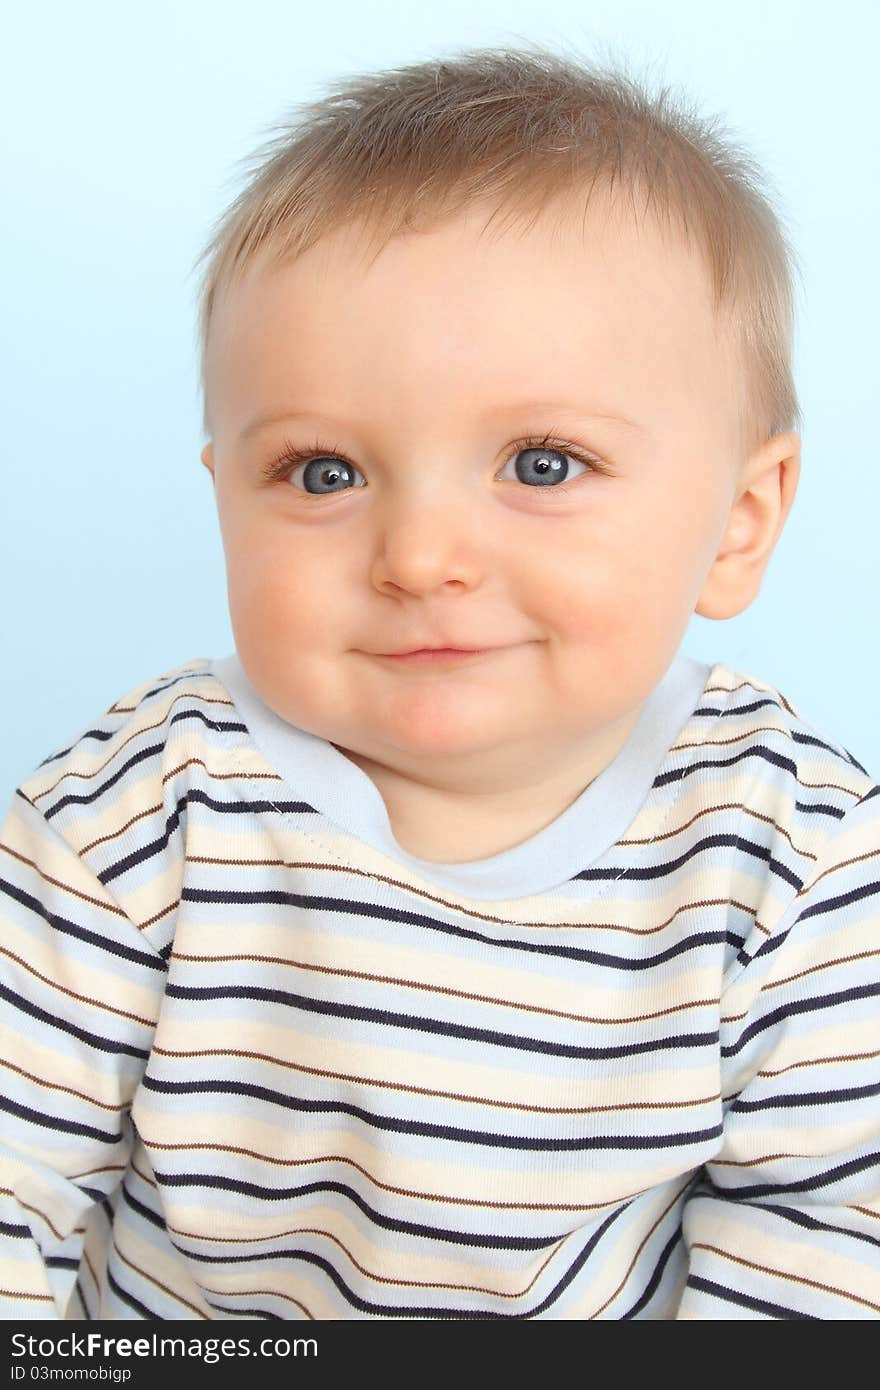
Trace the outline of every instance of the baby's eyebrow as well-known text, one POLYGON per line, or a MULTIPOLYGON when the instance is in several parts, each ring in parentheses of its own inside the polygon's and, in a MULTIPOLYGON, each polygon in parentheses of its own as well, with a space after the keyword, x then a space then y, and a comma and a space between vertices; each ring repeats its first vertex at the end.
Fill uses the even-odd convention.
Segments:
POLYGON ((561 416, 583 421, 600 420, 616 424, 620 424, 637 431, 642 431, 645 427, 617 411, 586 404, 543 399, 518 399, 514 401, 494 406, 484 413, 487 417, 512 416, 526 412, 538 412, 561 416))
POLYGON ((319 420, 323 418, 319 412, 282 410, 261 415, 251 421, 243 428, 238 437, 240 442, 244 442, 263 429, 269 426, 299 419, 308 419, 319 420))
MULTIPOLYGON (((643 434, 644 426, 622 414, 605 410, 579 407, 546 400, 528 399, 493 406, 484 413, 487 418, 512 417, 526 413, 546 413, 555 417, 560 416, 583 422, 600 421, 620 425, 643 434)), ((342 419, 332 421, 317 411, 304 411, 282 410, 261 415, 248 423, 239 434, 239 442, 243 443, 261 430, 273 425, 300 420, 324 421, 333 428, 341 427, 348 428, 350 423, 342 419)))

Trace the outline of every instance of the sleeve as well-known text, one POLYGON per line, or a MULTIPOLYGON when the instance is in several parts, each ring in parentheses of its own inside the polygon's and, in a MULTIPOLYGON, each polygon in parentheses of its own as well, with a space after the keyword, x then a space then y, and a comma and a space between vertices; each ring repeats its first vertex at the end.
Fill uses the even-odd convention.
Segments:
POLYGON ((776 929, 740 961, 741 968, 721 1000, 722 1095, 726 1111, 721 1151, 704 1169, 684 1209, 683 1234, 688 1254, 688 1275, 677 1315, 680 1319, 880 1319, 880 885, 880 788, 876 787, 848 811, 776 929))
POLYGON ((97 1203, 106 1205, 126 1169, 132 1141, 129 1107, 147 1061, 162 995, 166 964, 85 862, 19 788, 0 830, 0 1048, 2 1135, 0 1154, 0 1317, 59 1318, 81 1316, 75 1295, 88 1217, 97 1203))

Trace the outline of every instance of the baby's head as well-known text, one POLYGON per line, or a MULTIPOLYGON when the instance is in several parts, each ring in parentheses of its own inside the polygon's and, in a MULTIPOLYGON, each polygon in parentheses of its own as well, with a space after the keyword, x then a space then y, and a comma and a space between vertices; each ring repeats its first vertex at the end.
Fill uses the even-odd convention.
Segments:
POLYGON ((231 618, 239 658, 254 687, 280 716, 365 761, 425 783, 479 789, 556 767, 592 747, 613 754, 674 657, 692 614, 728 619, 752 603, 794 496, 799 468, 798 407, 791 374, 792 256, 752 163, 710 126, 625 77, 543 51, 478 52, 345 81, 276 136, 206 248, 201 310, 206 446, 201 459, 212 473, 226 557, 231 618), (469 657, 406 659, 399 654, 432 647, 479 649, 469 657))

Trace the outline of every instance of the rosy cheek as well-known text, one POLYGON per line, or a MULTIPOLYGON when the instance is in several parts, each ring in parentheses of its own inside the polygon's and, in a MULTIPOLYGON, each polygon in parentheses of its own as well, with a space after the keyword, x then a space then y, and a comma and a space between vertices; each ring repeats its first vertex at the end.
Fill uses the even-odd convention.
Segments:
POLYGON ((621 553, 606 537, 603 541, 588 535, 576 537, 576 544, 557 545, 544 554, 540 568, 524 587, 524 593, 539 595, 539 607, 545 619, 560 631, 573 637, 600 633, 610 625, 617 626, 638 592, 637 568, 625 552, 621 553))

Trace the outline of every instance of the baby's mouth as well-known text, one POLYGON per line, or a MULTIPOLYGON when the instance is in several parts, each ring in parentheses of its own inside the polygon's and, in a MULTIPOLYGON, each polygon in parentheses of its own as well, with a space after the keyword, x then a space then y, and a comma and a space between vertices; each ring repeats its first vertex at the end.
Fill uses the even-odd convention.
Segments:
POLYGON ((447 664, 456 664, 484 657, 505 649, 497 647, 485 648, 423 648, 401 653, 376 653, 375 655, 381 660, 399 664, 426 665, 447 664))

